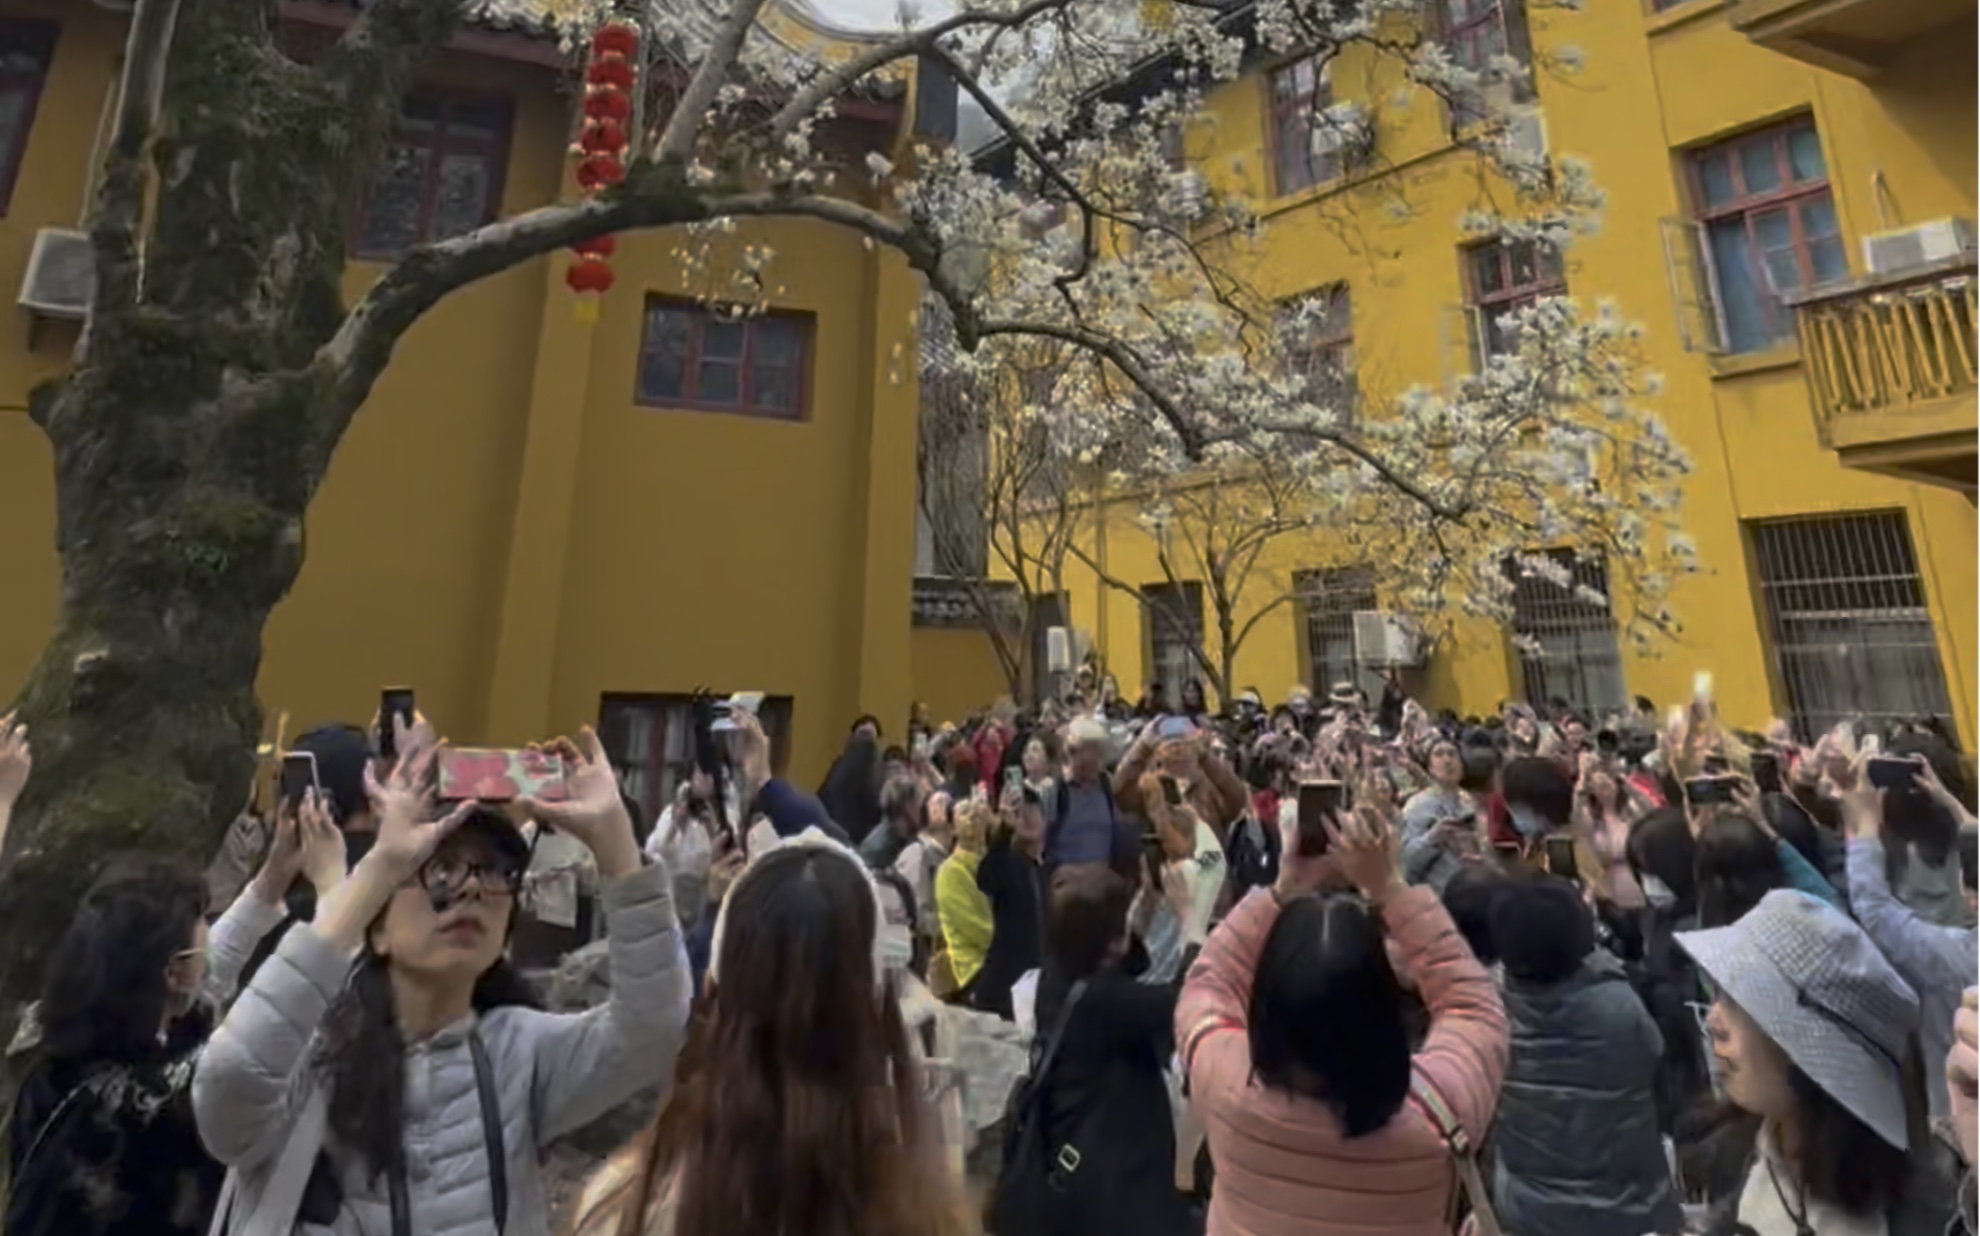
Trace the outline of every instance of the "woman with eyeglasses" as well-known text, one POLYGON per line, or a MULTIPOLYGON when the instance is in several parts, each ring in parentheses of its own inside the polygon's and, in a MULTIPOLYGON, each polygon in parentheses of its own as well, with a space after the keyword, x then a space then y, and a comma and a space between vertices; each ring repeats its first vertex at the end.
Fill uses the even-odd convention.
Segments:
POLYGON ((563 743, 569 795, 563 802, 520 801, 521 811, 586 845, 595 859, 610 927, 611 1000, 582 1014, 539 1012, 504 955, 529 850, 515 824, 501 810, 470 802, 440 816, 426 788, 431 753, 404 762, 382 786, 366 774, 378 822, 376 842, 308 924, 289 931, 220 1027, 201 1061, 193 1086, 200 1136, 213 1156, 234 1169, 221 1202, 227 1232, 307 1230, 361 1236, 545 1236, 549 1209, 538 1160, 550 1141, 593 1120, 666 1075, 684 1034, 690 984, 666 868, 643 865, 632 825, 596 736, 586 730, 583 750, 563 743))

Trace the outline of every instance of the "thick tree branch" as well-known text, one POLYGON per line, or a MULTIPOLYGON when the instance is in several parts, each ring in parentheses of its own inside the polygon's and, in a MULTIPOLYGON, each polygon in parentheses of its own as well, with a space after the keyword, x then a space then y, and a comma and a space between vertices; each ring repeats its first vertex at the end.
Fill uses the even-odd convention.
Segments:
POLYGON ((156 130, 180 0, 139 0, 132 14, 115 122, 92 211, 90 229, 96 281, 90 312, 93 319, 134 305, 141 291, 142 273, 138 231, 143 216, 146 149, 156 130))
POLYGON ((837 98, 870 74, 898 60, 929 53, 939 47, 948 36, 973 27, 1019 28, 1040 15, 1069 6, 1075 0, 1031 0, 1027 3, 1006 13, 966 10, 944 20, 883 43, 821 75, 794 94, 771 121, 771 135, 778 140, 788 135, 829 100, 837 98))
POLYGON ((767 0, 732 0, 731 8, 699 67, 684 92, 680 96, 651 155, 656 162, 685 162, 691 154, 705 118, 733 65, 737 63, 749 33, 767 0))

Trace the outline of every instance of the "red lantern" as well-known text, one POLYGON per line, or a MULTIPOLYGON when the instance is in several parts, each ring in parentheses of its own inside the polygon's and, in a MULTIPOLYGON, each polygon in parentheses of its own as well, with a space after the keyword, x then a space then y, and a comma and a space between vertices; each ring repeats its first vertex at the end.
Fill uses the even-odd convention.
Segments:
POLYGON ((631 90, 634 80, 634 73, 630 61, 625 57, 616 53, 605 53, 594 58, 586 72, 587 83, 600 86, 613 86, 623 90, 631 90))
POLYGON ((579 142, 581 150, 587 154, 618 153, 626 147, 626 133, 623 125, 617 120, 607 118, 590 120, 579 142))
POLYGON ((613 87, 595 87, 587 92, 583 105, 584 113, 592 119, 611 119, 623 123, 631 117, 631 97, 623 90, 613 87))
POLYGON ((626 174, 624 165, 616 154, 589 154, 581 160, 576 173, 577 183, 588 193, 595 193, 622 183, 626 174))
POLYGON ((603 261, 613 256, 617 248, 617 241, 615 235, 607 234, 573 245, 573 251, 582 257, 592 258, 603 261))
POLYGON ((566 277, 567 286, 575 293, 584 294, 588 293, 602 295, 610 290, 615 282, 616 276, 611 266, 604 261, 587 257, 581 257, 569 267, 566 277))
POLYGON ((611 23, 601 27, 594 34, 591 41, 591 49, 595 56, 614 52, 629 60, 633 59, 639 47, 640 35, 636 28, 620 23, 611 23))

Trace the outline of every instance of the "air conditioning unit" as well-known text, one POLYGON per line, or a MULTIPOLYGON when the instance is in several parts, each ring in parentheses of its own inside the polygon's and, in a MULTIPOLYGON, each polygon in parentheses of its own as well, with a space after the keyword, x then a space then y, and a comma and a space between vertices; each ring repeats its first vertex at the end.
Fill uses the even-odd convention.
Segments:
POLYGON ((1369 666, 1416 667, 1422 665, 1424 644, 1414 626, 1402 615, 1381 611, 1355 611, 1352 619, 1357 662, 1369 666))
POLYGON ((1544 113, 1537 107, 1521 109, 1508 119, 1506 134, 1508 143, 1513 150, 1536 159, 1545 158, 1549 151, 1547 129, 1544 113))
POLYGON ((1871 273, 1881 275, 1899 274, 1974 253, 1976 246, 1973 220, 1959 217, 1945 217, 1907 228, 1866 235, 1862 240, 1864 264, 1871 273))
POLYGON ((85 317, 95 288, 92 247, 85 232, 69 229, 43 228, 36 233, 18 303, 38 316, 56 319, 79 320, 85 317))

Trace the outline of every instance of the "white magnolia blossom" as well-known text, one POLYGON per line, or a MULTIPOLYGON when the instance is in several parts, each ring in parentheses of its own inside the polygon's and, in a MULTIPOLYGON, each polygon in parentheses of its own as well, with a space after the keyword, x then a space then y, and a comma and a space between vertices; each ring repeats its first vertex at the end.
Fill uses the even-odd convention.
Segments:
MULTIPOLYGON (((980 381, 1042 342, 1065 350, 1062 372, 1024 405, 1046 440, 1084 475, 1152 489, 1207 469, 1242 485, 1247 460, 1290 460, 1308 507, 1295 521, 1337 536, 1344 552, 1378 564, 1395 602, 1429 624, 1462 614, 1504 618, 1518 571, 1580 588, 1548 549, 1600 554, 1621 629, 1640 642, 1675 624, 1665 602, 1672 583, 1701 564, 1676 520, 1687 457, 1641 400, 1661 387, 1639 360, 1640 330, 1611 305, 1547 298, 1495 325, 1506 345, 1470 375, 1434 389, 1364 390, 1307 360, 1326 327, 1324 303, 1281 309, 1244 280, 1269 254, 1258 206, 1173 157, 1175 136, 1212 124, 1202 99, 1256 64, 1246 45, 1254 35, 1263 52, 1389 58, 1403 86, 1379 99, 1330 101, 1313 117, 1317 141, 1366 173, 1385 111, 1427 98, 1460 119, 1455 137, 1498 175, 1497 204, 1453 221, 1454 233, 1526 243, 1556 257, 1599 227, 1603 196, 1586 159, 1556 155, 1534 142, 1528 68, 1506 56, 1467 66, 1428 33, 1422 0, 1259 0, 1248 33, 1227 8, 1154 0, 963 0, 942 14, 901 10, 902 30, 863 62, 864 77, 755 28, 730 65, 701 61, 729 21, 760 14, 761 0, 671 0, 648 7, 650 27, 684 64, 719 75, 685 177, 701 191, 828 192, 838 169, 814 140, 835 99, 941 65, 988 114, 1000 137, 997 158, 924 143, 897 162, 869 153, 855 183, 885 200, 852 225, 905 252, 926 277, 956 344, 934 361, 953 382, 980 381), (1141 74, 1133 97, 1120 91, 1131 70, 1168 63, 1165 86, 1141 74)), ((774 288, 768 249, 737 249, 732 218, 691 228, 679 260, 716 297, 774 288), (714 269, 724 262, 748 276, 737 282, 714 269)), ((1578 70, 1581 55, 1568 50, 1540 67, 1578 70)))

